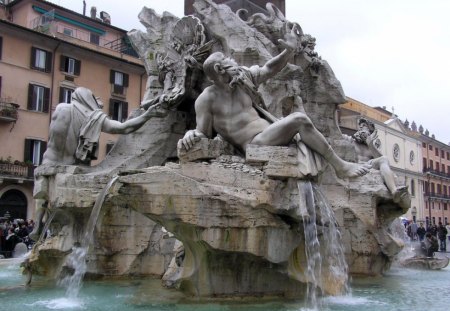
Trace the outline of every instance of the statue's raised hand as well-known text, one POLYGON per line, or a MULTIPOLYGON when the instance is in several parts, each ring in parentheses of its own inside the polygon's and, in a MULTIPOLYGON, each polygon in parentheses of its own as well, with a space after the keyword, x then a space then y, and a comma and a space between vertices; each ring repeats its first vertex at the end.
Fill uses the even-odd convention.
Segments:
POLYGON ((295 50, 299 44, 299 42, 302 32, 301 27, 296 23, 293 24, 287 23, 285 24, 286 30, 285 40, 281 39, 278 40, 278 43, 287 50, 290 51, 295 50), (290 25, 293 27, 289 30, 290 25))

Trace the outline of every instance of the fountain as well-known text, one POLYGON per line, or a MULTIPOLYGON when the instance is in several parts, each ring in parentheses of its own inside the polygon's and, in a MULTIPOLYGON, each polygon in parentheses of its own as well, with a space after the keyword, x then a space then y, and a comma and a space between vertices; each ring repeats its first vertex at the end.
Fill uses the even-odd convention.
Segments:
MULTIPOLYGON (((259 14, 246 18, 244 12, 233 13, 227 6, 216 4, 209 0, 197 0, 194 5, 197 15, 178 18, 166 12, 162 17, 146 7, 138 15, 147 32, 130 31, 129 38, 144 61, 148 76, 147 89, 141 108, 130 117, 138 118, 157 107, 166 111, 153 117, 132 133, 121 137, 106 158, 98 166, 51 164, 39 168, 38 177, 45 177, 49 204, 54 219, 48 225, 54 234, 35 247, 27 265, 32 273, 55 279, 71 266, 70 280, 78 282, 85 276, 90 279, 119 278, 129 286, 137 277, 140 285, 151 281, 149 277, 164 278, 172 289, 158 288, 161 292, 177 290, 177 301, 194 297, 224 299, 250 297, 286 297, 294 301, 303 300, 314 309, 336 303, 323 298, 348 293, 348 274, 378 276, 388 271, 395 256, 404 245, 386 230, 391 222, 408 208, 407 197, 400 201, 384 186, 384 178, 377 169, 352 175, 339 170, 339 163, 357 162, 355 146, 343 137, 334 119, 337 105, 345 102, 345 95, 329 64, 314 51, 314 38, 304 33, 299 25, 286 20, 279 10, 269 3, 267 7, 270 16, 259 14), (325 152, 305 135, 296 135, 291 142, 277 146, 248 143, 243 149, 236 141, 229 142, 221 135, 198 135, 199 116, 194 103, 210 84, 202 69, 202 63, 216 52, 222 52, 244 66, 263 65, 277 57, 288 60, 270 79, 249 91, 252 99, 260 104, 253 108, 268 122, 275 123, 279 120, 301 120, 307 129, 324 136, 325 152), (192 138, 190 149, 185 144, 190 134, 192 138)), ((352 168, 363 170, 363 166, 351 164, 352 168)))

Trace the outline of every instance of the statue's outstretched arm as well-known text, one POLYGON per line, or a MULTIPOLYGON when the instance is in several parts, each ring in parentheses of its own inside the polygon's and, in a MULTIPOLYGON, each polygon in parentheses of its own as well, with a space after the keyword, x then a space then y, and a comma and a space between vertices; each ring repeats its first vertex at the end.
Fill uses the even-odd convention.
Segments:
POLYGON ((121 123, 121 122, 107 118, 105 120, 102 127, 102 131, 107 133, 116 134, 128 134, 133 132, 140 128, 142 125, 152 117, 158 116, 162 116, 161 110, 160 108, 160 104, 156 104, 149 107, 144 113, 139 116, 121 123))
POLYGON ((286 31, 285 40, 279 39, 278 42, 284 49, 281 53, 269 60, 260 70, 260 83, 261 83, 274 76, 286 66, 297 46, 299 41, 300 31, 298 24, 294 24, 292 29, 286 31))

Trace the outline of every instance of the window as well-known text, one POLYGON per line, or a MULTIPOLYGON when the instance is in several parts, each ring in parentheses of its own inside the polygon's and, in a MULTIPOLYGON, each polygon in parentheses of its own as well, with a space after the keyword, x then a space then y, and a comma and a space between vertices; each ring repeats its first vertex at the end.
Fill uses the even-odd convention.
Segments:
POLYGON ((0 37, 0 61, 2 58, 2 43, 3 39, 4 38, 0 37))
POLYGON ((450 166, 447 166, 447 174, 450 174, 450 166))
POLYGON ((98 34, 90 33, 90 42, 94 44, 99 45, 100 38, 98 34))
POLYGON ((436 146, 435 149, 435 156, 439 156, 439 150, 436 146))
POLYGON ((425 158, 423 158, 423 169, 426 169, 427 167, 427 159, 425 158))
POLYGON ((426 148, 426 143, 424 141, 422 144, 423 149, 424 148, 426 148))
POLYGON ((44 50, 33 47, 32 46, 31 59, 31 68, 47 72, 51 72, 52 60, 52 53, 49 52, 44 50))
POLYGON ((68 88, 64 87, 60 87, 59 100, 60 103, 71 103, 71 98, 73 91, 73 89, 68 88))
POLYGON ((432 223, 435 224, 436 222, 435 221, 435 217, 432 217, 432 223))
POLYGON ((441 194, 441 185, 439 184, 437 184, 437 194, 441 194))
MULTIPOLYGON (((445 153, 447 154, 447 160, 450 160, 450 152, 445 153)), ((1 58, 1 57, 0 56, 0 58, 1 58)))
POLYGON ((431 183, 431 187, 430 191, 433 193, 435 193, 435 184, 433 183, 431 183))
POLYGON ((444 207, 444 210, 448 210, 448 206, 447 203, 442 204, 444 205, 443 209, 444 207))
POLYGON ((61 54, 60 63, 60 70, 67 73, 71 75, 75 75, 79 76, 80 75, 80 71, 81 63, 80 61, 73 58, 62 55, 61 54))
POLYGON ((109 108, 109 114, 111 118, 111 119, 123 122, 127 119, 128 113, 128 103, 126 102, 114 99, 110 99, 109 108))
POLYGON ((44 141, 32 139, 25 139, 24 160, 24 162, 31 162, 36 166, 41 164, 42 162, 42 156, 46 149, 46 142, 44 141))
POLYGON ((118 71, 112 70, 110 72, 110 82, 112 85, 112 93, 118 94, 125 95, 125 88, 128 87, 129 83, 129 75, 118 71))
POLYGON ((439 172, 440 168, 440 166, 439 162, 436 161, 435 164, 435 170, 439 172))
POLYGON ((442 166, 441 170, 444 174, 445 172, 445 166, 443 163, 442 165, 441 168, 442 166))
POLYGON ((71 36, 72 38, 73 34, 73 30, 69 28, 64 28, 63 30, 63 34, 69 36, 71 36))
POLYGON ((106 155, 109 154, 109 153, 113 147, 115 143, 113 142, 108 142, 106 145, 106 155))
POLYGON ((445 154, 444 150, 441 150, 441 158, 445 158, 445 154))
POLYGON ((433 160, 429 160, 429 168, 432 169, 433 169, 434 165, 434 164, 433 160))
POLYGON ((433 149, 432 145, 430 145, 428 146, 429 150, 433 150, 433 149))
POLYGON ((440 217, 438 217, 438 223, 442 223, 442 218, 440 217))
POLYGON ((29 84, 28 97, 28 102, 27 109, 29 110, 43 112, 48 112, 49 108, 50 89, 42 86, 31 84, 29 84))
POLYGON ((445 225, 448 225, 448 219, 449 218, 445 217, 444 218, 445 225))
POLYGON ((430 217, 426 216, 426 225, 428 228, 429 224, 429 218, 430 217))
POLYGON ((411 190, 411 195, 414 196, 415 196, 415 182, 412 178, 410 185, 411 187, 410 192, 411 190))
POLYGON ((443 191, 444 195, 447 195, 447 186, 445 185, 443 185, 443 191))

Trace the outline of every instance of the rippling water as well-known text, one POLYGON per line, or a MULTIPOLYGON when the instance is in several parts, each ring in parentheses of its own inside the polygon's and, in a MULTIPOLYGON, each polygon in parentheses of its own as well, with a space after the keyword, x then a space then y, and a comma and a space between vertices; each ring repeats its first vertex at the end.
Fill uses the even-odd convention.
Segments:
MULTIPOLYGON (((65 289, 57 287, 55 283, 41 278, 34 277, 31 288, 23 286, 25 279, 16 263, 4 264, 0 259, 0 310, 92 310, 123 311, 136 310, 167 311, 171 310, 182 311, 216 311, 228 310, 263 311, 308 311, 300 301, 272 300, 245 301, 241 300, 201 303, 195 300, 187 300, 177 291, 161 289, 159 280, 151 279, 144 279, 104 281, 85 281, 77 298, 68 298, 65 294, 65 289)), ((355 278, 351 279, 352 296, 346 296, 321 298, 321 310, 340 311, 392 311, 413 310, 442 311, 450 309, 450 267, 439 271, 428 271, 394 268, 383 277, 369 278, 355 278)))

